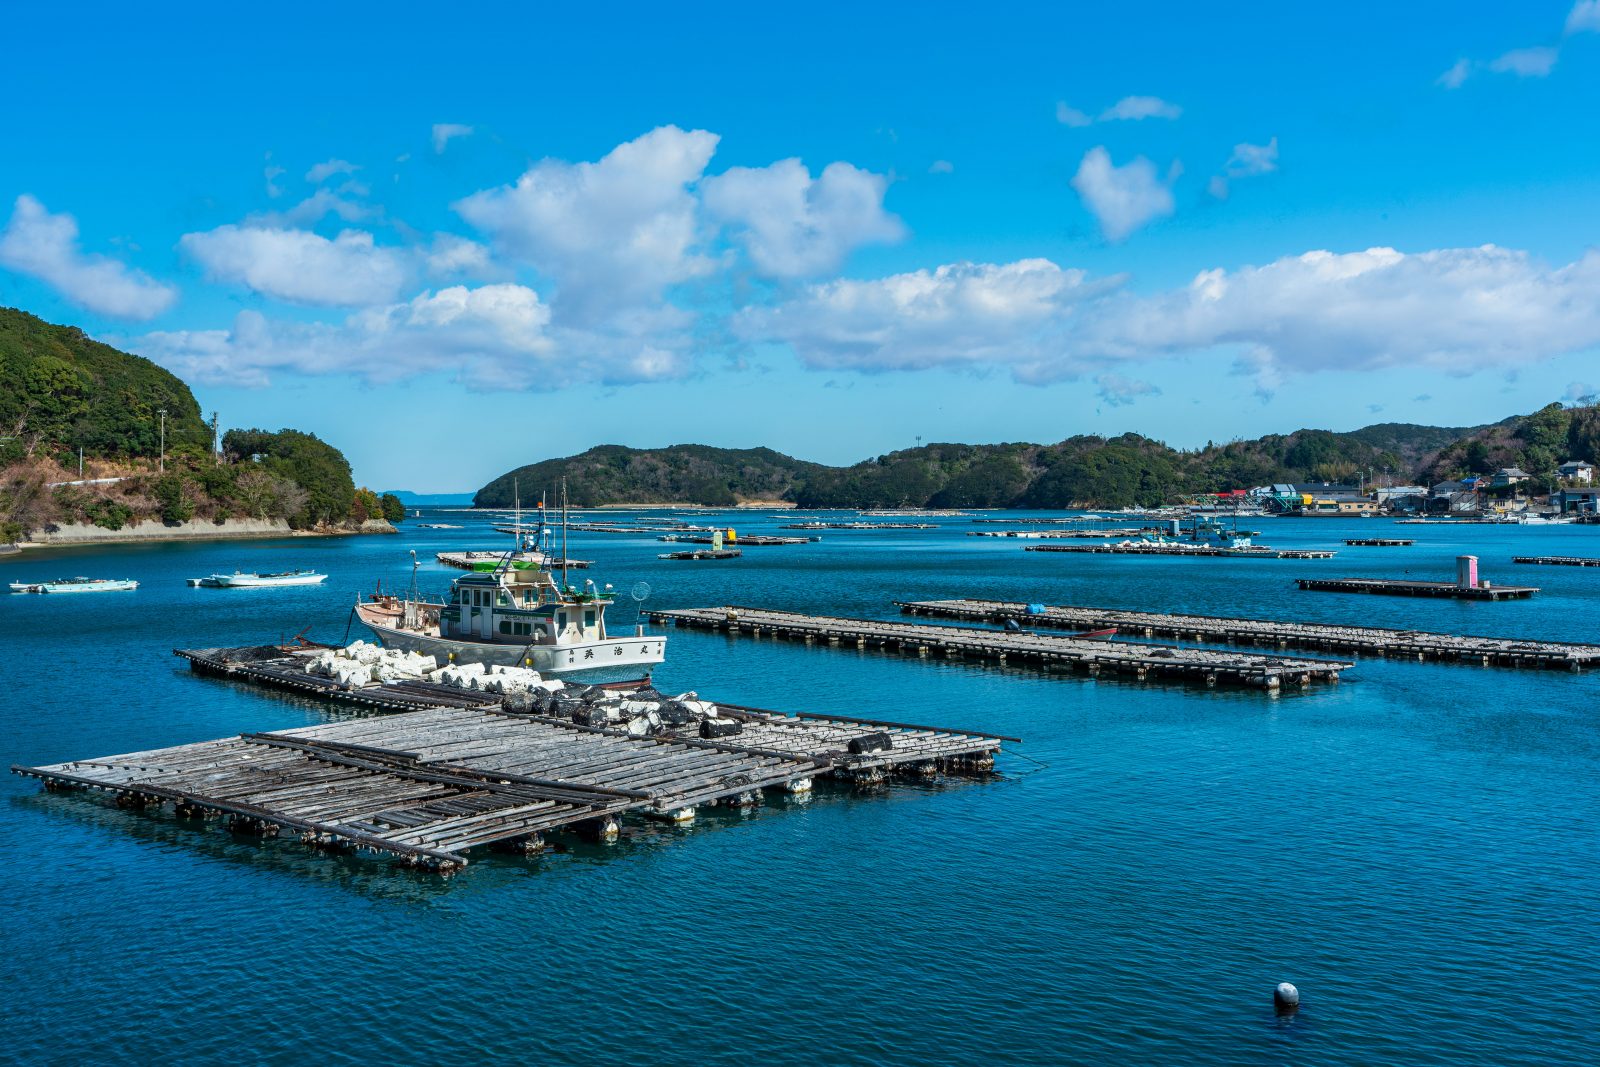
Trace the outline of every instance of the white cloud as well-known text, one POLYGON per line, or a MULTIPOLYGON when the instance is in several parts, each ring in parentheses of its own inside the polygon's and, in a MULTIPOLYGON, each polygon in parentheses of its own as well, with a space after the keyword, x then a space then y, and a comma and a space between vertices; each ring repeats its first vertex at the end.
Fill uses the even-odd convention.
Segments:
POLYGON ((433 244, 425 256, 426 267, 431 274, 445 276, 456 274, 484 275, 492 269, 488 249, 482 244, 451 234, 441 233, 435 235, 433 244))
POLYGON ((357 222, 380 215, 380 211, 350 197, 366 195, 367 189, 357 183, 346 182, 337 189, 319 188, 310 196, 285 211, 261 213, 250 218, 252 224, 277 227, 299 227, 314 224, 331 214, 346 222, 357 222))
POLYGON ((1600 395, 1600 389, 1591 383, 1580 381, 1574 381, 1569 383, 1563 395, 1563 399, 1570 403, 1592 403, 1596 397, 1600 395))
POLYGON ((442 154, 452 139, 469 136, 474 132, 474 126, 451 123, 440 123, 432 125, 432 146, 435 154, 442 154))
POLYGON ((341 174, 354 174, 360 167, 347 161, 339 159, 331 159, 312 166, 305 175, 305 180, 313 184, 319 184, 330 177, 341 174))
POLYGON ((1468 58, 1460 58, 1447 70, 1436 79, 1436 84, 1452 90, 1460 88, 1469 78, 1475 65, 1468 58))
POLYGON ((586 383, 614 383, 653 380, 682 373, 686 365, 680 353, 645 344, 607 344, 608 338, 565 337, 550 326, 550 311, 534 290, 516 284, 495 284, 472 288, 458 286, 420 294, 412 300, 354 312, 341 323, 303 323, 269 319, 255 311, 241 312, 229 330, 155 332, 127 341, 127 346, 195 381, 264 386, 277 371, 307 375, 346 374, 378 382, 450 371, 471 388, 541 390, 586 383))
POLYGON ((1569 12, 1565 25, 1565 33, 1569 35, 1584 32, 1600 33, 1600 0, 1579 0, 1569 12))
POLYGON ((1071 183, 1087 207, 1096 217, 1106 238, 1114 242, 1121 240, 1152 220, 1173 214, 1174 203, 1170 189, 1157 175, 1154 165, 1147 159, 1139 157, 1120 167, 1114 166, 1105 147, 1095 147, 1086 153, 1071 183))
POLYGON ((933 162, 929 168, 929 173, 940 174, 948 174, 954 172, 954 165, 949 161, 940 159, 933 162))
POLYGON ((1084 127, 1090 125, 1094 120, 1085 113, 1068 105, 1063 101, 1057 101, 1055 113, 1058 122, 1069 127, 1084 127))
POLYGON ((699 253, 696 204, 687 187, 700 179, 720 139, 710 132, 665 126, 618 146, 597 162, 570 163, 549 158, 533 166, 512 185, 478 192, 452 205, 463 218, 492 237, 502 251, 535 267, 558 284, 554 300, 558 318, 576 322, 601 322, 618 307, 657 301, 665 287, 708 273, 713 264, 699 253))
POLYGON ((1261 175, 1276 171, 1279 152, 1277 138, 1273 137, 1267 145, 1255 145, 1244 143, 1235 145, 1233 152, 1225 167, 1228 177, 1239 178, 1261 175))
POLYGON ((1129 406, 1141 397, 1161 395, 1161 389, 1150 382, 1128 378, 1113 372, 1099 374, 1095 379, 1098 396, 1109 406, 1129 406))
POLYGON ((142 320, 152 318, 169 308, 177 298, 178 290, 114 259, 81 251, 77 221, 69 214, 51 214, 37 198, 23 193, 15 202, 12 217, 0 236, 0 266, 45 282, 72 304, 93 312, 119 318, 142 320))
POLYGON ((898 218, 882 209, 888 179, 843 162, 832 163, 814 180, 800 159, 786 159, 761 168, 736 167, 701 182, 701 197, 709 215, 731 226, 758 272, 770 277, 799 277, 836 269, 856 246, 900 240, 906 230, 898 218))
POLYGON ((210 231, 185 234, 179 246, 206 268, 211 279, 242 284, 263 295, 295 303, 330 306, 356 306, 393 300, 407 277, 406 255, 398 250, 376 247, 371 234, 347 230, 331 241, 311 231, 251 225, 226 225, 210 231))
POLYGON ((1559 56, 1559 50, 1554 47, 1539 46, 1510 50, 1489 63, 1489 69, 1497 73, 1510 73, 1522 77, 1543 77, 1548 75, 1554 67, 1559 56))
POLYGON ((786 303, 766 308, 749 308, 735 316, 734 332, 746 341, 787 343, 808 366, 873 371, 922 369, 943 366, 1025 365, 1030 361, 1051 361, 1060 350, 1059 339, 1076 304, 1095 292, 1082 270, 1064 270, 1046 259, 1030 259, 1003 265, 960 263, 868 281, 842 279, 809 286, 786 303))
POLYGON ((1227 179, 1220 175, 1214 175, 1208 181, 1207 190, 1208 194, 1218 200, 1226 200, 1231 192, 1227 179))
POLYGON ((1182 107, 1153 96, 1126 96, 1100 114, 1100 121, 1141 120, 1148 118, 1157 118, 1175 120, 1182 115, 1182 107))
POLYGON ((265 190, 268 198, 276 198, 280 196, 283 190, 276 183, 276 179, 286 173, 285 168, 269 164, 263 168, 263 174, 265 181, 265 190))

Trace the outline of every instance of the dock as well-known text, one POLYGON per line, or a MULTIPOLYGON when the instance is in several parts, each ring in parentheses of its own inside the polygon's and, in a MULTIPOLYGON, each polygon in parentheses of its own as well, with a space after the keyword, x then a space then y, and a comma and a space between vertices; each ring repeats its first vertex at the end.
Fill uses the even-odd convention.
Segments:
POLYGON ((997 663, 1130 677, 1139 681, 1158 680, 1215 685, 1223 683, 1272 690, 1291 684, 1305 686, 1314 681, 1334 682, 1352 663, 1081 638, 1066 636, 813 615, 753 608, 727 607, 645 611, 650 621, 759 639, 769 637, 844 647, 997 663))
POLYGON ((658 554, 658 558, 666 560, 696 561, 705 560, 721 560, 742 557, 742 551, 737 549, 696 549, 658 554))
POLYGON ((1411 546, 1415 544, 1414 539, 1392 538, 1358 538, 1354 539, 1347 539, 1343 542, 1348 546, 1367 547, 1396 547, 1411 546))
POLYGON ((1030 613, 1026 603, 966 598, 896 603, 908 615, 1000 625, 1011 619, 1023 627, 1089 631, 1117 628, 1119 634, 1286 649, 1290 648, 1500 667, 1558 669, 1576 671, 1600 666, 1600 645, 1497 637, 1457 635, 1410 630, 1128 610, 1104 607, 1035 605, 1043 609, 1030 613))
POLYGON ((1600 558, 1565 556, 1517 556, 1511 561, 1516 564, 1591 567, 1600 567, 1600 558))
POLYGON ((1537 587, 1511 586, 1467 586, 1450 582, 1404 580, 1369 578, 1346 578, 1342 579, 1295 579, 1302 590, 1405 596, 1416 596, 1494 601, 1529 598, 1538 591, 1537 587))
MULTIPOLYGON (((742 547, 762 547, 804 544, 821 541, 821 537, 801 537, 751 534, 738 536, 724 543, 734 543, 742 547)), ((660 535, 657 540, 665 542, 700 544, 715 544, 716 540, 712 535, 698 534, 675 534, 660 535)))
POLYGON ((1025 551, 1131 555, 1143 556, 1284 559, 1328 559, 1334 557, 1335 551, 1325 550, 1278 549, 1261 546, 1232 547, 1160 542, 1125 542, 1113 544, 1071 545, 1046 544, 1026 546, 1025 551))
MULTIPOLYGON (((998 734, 811 713, 788 714, 740 705, 717 704, 714 717, 640 736, 618 725, 587 725, 547 712, 513 710, 498 700, 478 707, 440 707, 42 766, 12 766, 13 772, 42 780, 51 791, 94 790, 114 794, 119 806, 140 810, 172 803, 180 818, 222 817, 232 831, 270 837, 297 831, 302 843, 327 851, 383 853, 427 870, 452 871, 469 863, 468 850, 491 846, 527 854, 541 850, 545 833, 570 830, 607 839, 619 833, 621 816, 639 814, 687 824, 700 806, 751 806, 761 803, 763 790, 805 794, 819 777, 873 785, 897 776, 987 775, 1003 742, 1019 740, 998 734)), ((604 687, 619 701, 633 697, 635 682, 604 687)))

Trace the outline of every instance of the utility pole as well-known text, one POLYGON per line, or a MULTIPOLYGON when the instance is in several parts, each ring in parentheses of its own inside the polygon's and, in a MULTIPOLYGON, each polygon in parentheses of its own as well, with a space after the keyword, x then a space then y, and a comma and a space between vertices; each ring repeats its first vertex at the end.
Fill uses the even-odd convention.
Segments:
POLYGON ((164 473, 164 449, 165 423, 167 415, 167 409, 159 409, 158 414, 160 417, 160 449, 159 472, 164 473))
POLYGON ((84 455, 83 446, 80 445, 78 452, 78 474, 80 481, 83 477, 84 455))
POLYGON ((215 465, 221 465, 220 450, 219 423, 217 412, 213 412, 211 421, 212 441, 212 448, 215 465))

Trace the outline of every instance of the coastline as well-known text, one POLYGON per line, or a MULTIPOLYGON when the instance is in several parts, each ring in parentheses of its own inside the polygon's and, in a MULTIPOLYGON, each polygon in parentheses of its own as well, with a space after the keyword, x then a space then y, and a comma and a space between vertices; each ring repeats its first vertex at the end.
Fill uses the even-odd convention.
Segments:
POLYGON ((227 520, 220 524, 212 521, 198 520, 171 526, 156 520, 146 520, 114 530, 83 524, 63 524, 34 540, 24 540, 10 546, 0 546, 0 555, 9 558, 35 551, 61 548, 175 542, 218 541, 397 534, 399 530, 392 524, 382 519, 369 520, 355 527, 322 528, 309 530, 292 530, 286 521, 281 520, 227 520))

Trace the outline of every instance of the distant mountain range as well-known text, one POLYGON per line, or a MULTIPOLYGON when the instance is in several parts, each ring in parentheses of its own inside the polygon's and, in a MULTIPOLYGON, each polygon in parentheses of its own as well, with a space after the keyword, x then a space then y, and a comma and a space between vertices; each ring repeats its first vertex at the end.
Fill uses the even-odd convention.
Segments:
POLYGON ((486 484, 472 498, 476 507, 510 506, 517 486, 525 504, 566 481, 573 506, 677 504, 728 506, 759 501, 786 501, 804 508, 1035 508, 1151 506, 1199 494, 1284 482, 1366 480, 1413 484, 1518 465, 1538 478, 1553 478, 1555 466, 1567 459, 1595 460, 1600 447, 1600 407, 1556 405, 1487 426, 1449 428, 1386 422, 1347 432, 1310 429, 1182 451, 1134 433, 1117 437, 1075 436, 1054 444, 933 444, 886 454, 843 468, 809 462, 765 448, 725 449, 689 443, 648 450, 605 444, 575 456, 546 460, 514 469, 486 484))

